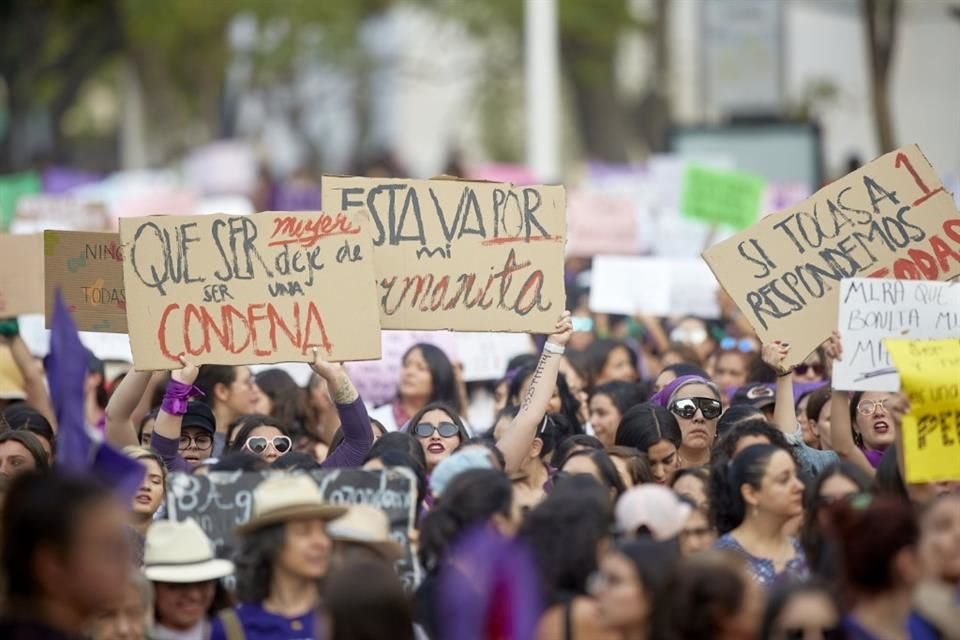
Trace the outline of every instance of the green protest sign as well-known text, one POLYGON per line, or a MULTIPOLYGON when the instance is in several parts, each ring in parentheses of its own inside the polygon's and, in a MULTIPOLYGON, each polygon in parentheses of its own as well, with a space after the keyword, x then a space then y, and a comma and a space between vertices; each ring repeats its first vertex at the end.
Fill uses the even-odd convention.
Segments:
POLYGON ((742 172, 716 169, 691 164, 684 173, 681 203, 681 211, 686 217, 696 219, 712 225, 724 225, 738 229, 747 228, 757 220, 761 205, 761 199, 765 185, 762 179, 754 175, 742 172))
POLYGON ((8 229, 15 215, 17 202, 21 196, 39 193, 41 189, 41 181, 39 175, 34 172, 24 172, 0 177, 0 228, 8 229))

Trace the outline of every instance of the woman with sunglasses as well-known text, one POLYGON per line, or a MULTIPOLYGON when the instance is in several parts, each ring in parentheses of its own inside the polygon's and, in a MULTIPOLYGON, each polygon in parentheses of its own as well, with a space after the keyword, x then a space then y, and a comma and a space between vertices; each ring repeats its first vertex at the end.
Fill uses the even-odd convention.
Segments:
POLYGON ((676 418, 682 434, 682 441, 680 451, 680 466, 684 468, 704 466, 710 463, 711 450, 717 435, 717 422, 722 412, 721 395, 715 384, 704 378, 697 376, 682 376, 673 381, 656 394, 651 401, 667 408, 676 418))
POLYGON ((233 444, 227 448, 226 452, 243 451, 257 456, 270 466, 278 459, 291 451, 293 447, 293 438, 291 433, 284 424, 266 415, 252 414, 241 418, 242 422, 233 439, 233 444))
POLYGON ((824 584, 817 582, 798 582, 775 589, 768 600, 761 624, 759 640, 803 640, 807 638, 819 638, 825 640, 838 640, 844 636, 839 627, 841 614, 836 595, 824 584))
POLYGON ((712 472, 710 508, 720 536, 715 547, 737 552, 747 560, 753 577, 762 586, 771 587, 787 579, 806 578, 809 572, 804 552, 799 542, 784 532, 786 524, 802 514, 804 487, 797 474, 797 468, 789 452, 782 448, 765 444, 756 444, 746 448, 728 463, 715 464, 712 472))
POLYGON ((407 433, 416 437, 424 452, 426 460, 428 475, 442 461, 451 455, 462 443, 467 441, 470 437, 463 423, 454 409, 442 403, 432 403, 425 406, 410 419, 407 428, 407 433))

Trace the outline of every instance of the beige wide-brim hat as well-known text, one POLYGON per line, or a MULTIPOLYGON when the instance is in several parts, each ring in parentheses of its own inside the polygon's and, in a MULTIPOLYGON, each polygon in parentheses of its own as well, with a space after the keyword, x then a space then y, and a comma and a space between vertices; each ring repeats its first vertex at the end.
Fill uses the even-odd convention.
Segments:
POLYGON ((318 518, 329 521, 343 516, 347 511, 346 507, 335 506, 326 502, 317 484, 310 476, 302 474, 276 474, 269 477, 253 490, 253 513, 250 520, 236 528, 236 532, 240 535, 248 534, 264 527, 293 520, 318 518))
POLYGON ((234 564, 230 561, 215 558, 212 543, 194 519, 188 519, 182 522, 162 520, 151 525, 147 533, 144 552, 145 575, 148 580, 155 582, 183 584, 212 581, 234 574, 234 564))
POLYGON ((382 509, 367 505, 354 505, 349 508, 346 514, 327 525, 327 534, 336 541, 364 546, 369 548, 388 560, 395 561, 404 556, 404 549, 400 544, 390 538, 389 519, 382 509))

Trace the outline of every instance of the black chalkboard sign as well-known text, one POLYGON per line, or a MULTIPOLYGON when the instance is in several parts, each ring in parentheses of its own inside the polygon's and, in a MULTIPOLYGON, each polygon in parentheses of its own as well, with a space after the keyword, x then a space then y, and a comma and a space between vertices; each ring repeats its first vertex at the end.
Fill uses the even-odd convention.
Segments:
MULTIPOLYGON (((213 542, 218 557, 230 559, 235 549, 235 528, 249 520, 253 506, 253 491, 271 472, 213 472, 199 477, 180 473, 170 475, 167 487, 167 517, 180 521, 193 517, 213 542)), ((406 552, 395 568, 407 589, 414 589, 420 580, 420 569, 411 548, 408 533, 414 527, 417 505, 417 482, 410 472, 400 467, 382 470, 370 471, 355 469, 316 470, 309 473, 319 486, 325 499, 332 504, 343 505, 365 504, 381 508, 389 518, 391 537, 403 546, 406 552)))

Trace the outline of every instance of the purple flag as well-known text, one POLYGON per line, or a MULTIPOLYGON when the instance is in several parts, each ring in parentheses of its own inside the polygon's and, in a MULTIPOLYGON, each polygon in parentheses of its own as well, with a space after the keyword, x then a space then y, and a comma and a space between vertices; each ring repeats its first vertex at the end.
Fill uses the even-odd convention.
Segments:
POLYGON ((141 484, 145 473, 143 465, 129 458, 98 438, 84 425, 84 389, 88 368, 89 354, 81 342, 73 319, 58 288, 56 294, 53 318, 51 325, 50 351, 46 359, 46 371, 53 405, 58 425, 56 464, 64 472, 92 475, 112 487, 126 504, 130 504, 141 484))

